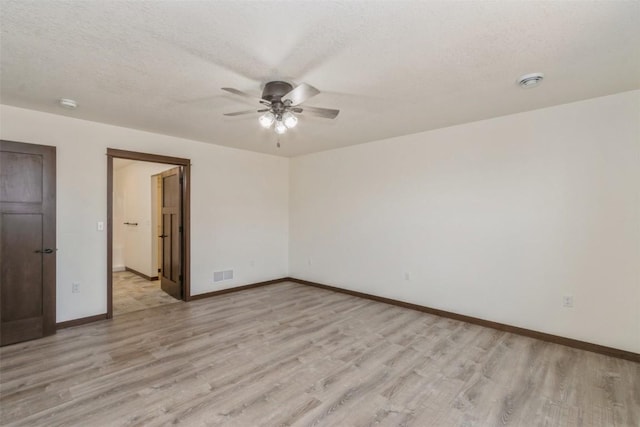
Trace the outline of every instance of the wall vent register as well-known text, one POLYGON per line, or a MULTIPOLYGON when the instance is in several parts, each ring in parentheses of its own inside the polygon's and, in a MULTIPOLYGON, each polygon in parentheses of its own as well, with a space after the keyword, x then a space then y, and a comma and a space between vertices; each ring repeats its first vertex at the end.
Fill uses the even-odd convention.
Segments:
POLYGON ((214 272, 214 277, 213 281, 216 282, 224 281, 233 279, 234 275, 234 274, 233 270, 226 270, 224 271, 220 271, 214 272))

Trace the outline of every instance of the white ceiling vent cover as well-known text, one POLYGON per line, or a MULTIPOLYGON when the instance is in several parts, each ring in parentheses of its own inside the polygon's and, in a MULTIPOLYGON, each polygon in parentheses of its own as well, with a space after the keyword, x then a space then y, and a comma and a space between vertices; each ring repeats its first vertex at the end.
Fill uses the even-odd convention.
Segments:
POLYGON ((532 74, 527 74, 520 77, 517 81, 519 86, 523 88, 530 88, 538 86, 544 78, 544 73, 530 73, 532 74))

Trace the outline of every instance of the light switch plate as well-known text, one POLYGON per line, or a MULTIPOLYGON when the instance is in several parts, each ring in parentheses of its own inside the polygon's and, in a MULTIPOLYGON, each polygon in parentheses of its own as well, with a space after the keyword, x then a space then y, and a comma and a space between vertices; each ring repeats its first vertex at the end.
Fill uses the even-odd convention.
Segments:
POLYGON ((97 230, 100 231, 104 231, 104 222, 102 221, 98 221, 97 224, 97 230))

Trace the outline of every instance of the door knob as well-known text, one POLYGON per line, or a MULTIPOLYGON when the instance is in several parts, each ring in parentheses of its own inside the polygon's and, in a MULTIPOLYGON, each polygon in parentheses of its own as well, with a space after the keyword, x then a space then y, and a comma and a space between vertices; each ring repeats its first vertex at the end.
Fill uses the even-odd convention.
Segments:
POLYGON ((39 253, 50 254, 54 252, 53 249, 47 248, 48 249, 36 250, 35 249, 35 253, 39 253))
POLYGON ((162 238, 168 237, 168 235, 164 234, 157 237, 162 238))

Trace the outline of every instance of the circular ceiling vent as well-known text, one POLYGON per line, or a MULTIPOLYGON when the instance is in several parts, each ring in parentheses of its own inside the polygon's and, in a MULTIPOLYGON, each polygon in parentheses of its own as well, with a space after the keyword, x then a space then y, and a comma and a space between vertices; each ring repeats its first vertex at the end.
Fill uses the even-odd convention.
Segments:
POLYGON ((517 82, 520 87, 525 88, 530 88, 538 86, 544 78, 544 73, 532 73, 530 74, 526 74, 518 78, 517 82))
POLYGON ((71 99, 70 99, 63 98, 58 101, 60 106, 67 109, 76 109, 78 105, 76 101, 71 99))

